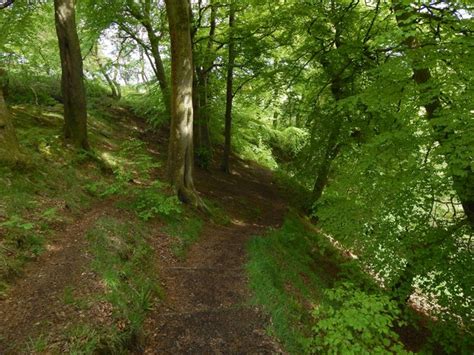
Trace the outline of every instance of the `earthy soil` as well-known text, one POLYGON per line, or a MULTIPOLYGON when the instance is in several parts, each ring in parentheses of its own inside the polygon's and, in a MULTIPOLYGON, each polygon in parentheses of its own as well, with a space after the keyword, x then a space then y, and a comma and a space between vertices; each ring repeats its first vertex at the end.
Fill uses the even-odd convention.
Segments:
MULTIPOLYGON (((57 231, 56 236, 49 244, 45 253, 35 261, 27 265, 21 278, 11 287, 6 298, 0 300, 0 354, 15 354, 24 350, 26 342, 42 335, 45 329, 51 330, 57 327, 64 327, 88 316, 74 306, 65 304, 64 299, 66 287, 80 288, 81 295, 91 293, 99 287, 96 277, 88 268, 91 257, 88 252, 86 234, 90 228, 100 217, 118 213, 115 209, 113 200, 107 200, 99 203, 81 216, 76 218, 74 222, 57 231)), ((58 329, 54 333, 59 335, 63 333, 58 329)), ((53 342, 58 339, 49 339, 53 342)))
POLYGON ((197 171, 196 178, 196 185, 202 196, 219 202, 231 219, 230 225, 222 225, 209 223, 205 226, 199 241, 191 247, 184 262, 163 263, 160 277, 164 282, 167 298, 152 313, 146 325, 148 336, 144 352, 148 354, 207 354, 211 353, 254 354, 283 353, 277 343, 267 335, 265 329, 269 320, 252 304, 244 267, 246 260, 245 245, 249 238, 255 235, 262 235, 269 228, 277 228, 281 225, 286 208, 279 196, 269 171, 255 165, 235 160, 233 172, 230 176, 215 170, 211 172, 197 171))

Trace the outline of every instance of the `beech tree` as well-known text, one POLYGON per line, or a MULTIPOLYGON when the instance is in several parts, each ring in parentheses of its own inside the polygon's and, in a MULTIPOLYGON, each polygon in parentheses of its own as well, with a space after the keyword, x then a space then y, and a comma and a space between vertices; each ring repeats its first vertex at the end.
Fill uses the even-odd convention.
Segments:
MULTIPOLYGON (((449 145, 456 146, 463 137, 453 138, 456 134, 452 128, 448 125, 439 123, 439 119, 442 115, 442 101, 440 95, 434 86, 430 67, 427 66, 426 57, 419 49, 423 44, 416 35, 416 30, 415 25, 420 16, 408 5, 399 0, 393 0, 392 4, 398 26, 406 35, 404 39, 404 43, 408 52, 413 52, 408 54, 412 60, 413 79, 420 89, 421 93, 426 97, 422 104, 426 112, 425 116, 433 128, 436 138, 440 145, 449 145)), ((467 161, 456 161, 457 158, 448 153, 447 156, 447 162, 450 166, 451 173, 453 180, 453 188, 457 193, 469 222, 474 228, 474 173, 471 162, 467 161)))
MULTIPOLYGON (((109 104, 124 114, 124 119, 144 118, 137 127, 155 142, 163 142, 160 127, 169 130, 167 174, 180 201, 205 209, 193 182, 193 161, 212 175, 220 169, 229 173, 234 155, 278 171, 278 179, 294 203, 327 236, 356 257, 351 262, 371 280, 397 314, 409 310, 414 300, 439 324, 447 324, 444 339, 433 331, 433 341, 442 343, 448 353, 470 348, 460 335, 471 333, 474 305, 471 289, 472 277, 466 270, 472 269, 474 192, 473 169, 474 128, 472 90, 474 86, 474 9, 468 0, 442 1, 390 1, 320 0, 316 1, 230 0, 80 0, 76 9, 81 19, 81 48, 89 48, 84 61, 85 77, 97 111, 109 104), (225 147, 218 161, 212 160, 212 145, 225 147), (111 94, 122 99, 114 102, 108 98, 111 94)), ((37 147, 24 130, 28 118, 20 113, 32 106, 49 105, 58 96, 57 79, 59 71, 51 2, 18 2, 6 11, 0 11, 0 26, 7 45, 0 47, 0 67, 7 69, 11 83, 7 103, 19 113, 17 131, 25 152, 37 147), (22 24, 11 27, 15 18, 22 24), (18 31, 28 23, 27 31, 18 31)), ((73 0, 55 0, 57 27, 62 62, 67 139, 87 130, 79 45, 75 29, 73 0)), ((0 161, 20 155, 9 113, 0 90, 0 161)), ((281 249, 293 250, 306 237, 297 232, 281 249)), ((313 336, 332 347, 330 332, 340 338, 342 331, 337 329, 313 336)), ((34 125, 50 117, 46 110, 37 109, 33 114, 34 125)), ((304 243, 300 246, 310 262, 318 261, 318 255, 304 243)), ((49 158, 49 139, 41 140, 40 153, 49 158)), ((153 209, 161 204, 160 200, 149 199, 153 209)), ((109 135, 94 124, 94 133, 109 135)), ((245 163, 231 170, 242 173, 245 163)), ((311 278, 312 268, 303 273, 311 278)), ((303 253, 291 253, 298 260, 303 253)))
POLYGON ((200 201, 195 190, 193 179, 193 166, 194 162, 193 147, 193 68, 189 5, 186 0, 166 0, 166 6, 168 17, 171 40, 171 56, 172 60, 171 75, 172 90, 171 109, 171 123, 168 162, 168 173, 171 184, 173 185, 180 200, 195 205, 199 205, 200 201))
POLYGON ((76 27, 74 0, 54 0, 56 30, 58 39, 62 73, 61 80, 61 85, 64 107, 64 135, 65 141, 70 143, 77 148, 89 150, 89 146, 87 134, 87 117, 86 96, 83 78, 83 66, 78 35, 76 27))

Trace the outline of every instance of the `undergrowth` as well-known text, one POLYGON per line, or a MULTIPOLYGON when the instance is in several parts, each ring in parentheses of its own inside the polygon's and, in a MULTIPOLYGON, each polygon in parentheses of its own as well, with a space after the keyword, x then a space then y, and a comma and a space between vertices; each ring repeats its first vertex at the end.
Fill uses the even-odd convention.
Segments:
POLYGON ((397 314, 396 308, 387 297, 382 295, 371 281, 351 262, 343 259, 327 239, 308 229, 300 217, 291 214, 280 229, 271 231, 264 237, 254 237, 248 244, 249 256, 247 270, 255 300, 271 317, 272 321, 269 331, 280 340, 287 351, 294 354, 313 353, 356 354, 353 349, 360 349, 363 353, 373 349, 403 353, 403 347, 399 343, 397 334, 392 330, 397 314), (349 279, 353 281, 349 292, 345 282, 349 279))
POLYGON ((200 235, 203 225, 203 221, 198 217, 191 215, 183 215, 178 218, 166 218, 167 224, 163 227, 163 231, 175 239, 174 243, 172 245, 172 252, 179 258, 184 259, 187 251, 191 245, 197 241, 200 235))
POLYGON ((4 292, 12 279, 20 274, 25 263, 37 257, 44 250, 50 236, 57 227, 69 221, 73 215, 87 207, 91 201, 91 197, 82 186, 90 181, 103 179, 103 173, 98 165, 87 159, 78 159, 78 154, 64 146, 60 137, 62 124, 61 108, 21 105, 10 108, 23 153, 28 157, 28 164, 20 169, 4 166, 0 166, 0 294, 4 292))
MULTIPOLYGON (((141 342, 143 324, 147 312, 160 294, 153 251, 147 239, 150 227, 159 225, 163 232, 175 239, 171 249, 177 257, 184 258, 189 247, 199 238, 204 222, 199 214, 186 208, 179 203, 170 187, 156 178, 156 170, 161 165, 148 150, 146 143, 129 134, 138 130, 132 120, 118 118, 117 113, 104 107, 96 107, 89 110, 90 141, 94 152, 76 152, 63 145, 61 129, 63 122, 61 106, 35 106, 24 104, 10 108, 22 150, 30 159, 30 163, 21 170, 0 166, 0 295, 5 294, 11 281, 21 273, 25 263, 38 257, 49 245, 50 237, 72 222, 92 204, 106 198, 115 200, 123 207, 134 212, 136 217, 120 220, 102 217, 88 233, 90 252, 93 257, 91 267, 103 286, 103 292, 84 299, 77 285, 65 287, 63 298, 64 304, 86 313, 100 303, 112 306, 111 322, 103 324, 95 316, 67 325, 59 346, 57 337, 48 336, 49 326, 45 326, 40 337, 30 338, 24 350, 31 353, 62 347, 57 351, 75 354, 94 353, 124 353, 141 342)), ((219 206, 209 203, 215 223, 227 224, 230 220, 219 206)))
POLYGON ((125 222, 109 217, 103 217, 97 221, 95 225, 88 233, 88 238, 93 259, 91 267, 96 272, 104 286, 103 294, 97 295, 97 302, 105 302, 112 306, 112 322, 101 326, 93 323, 78 323, 69 328, 66 333, 68 353, 94 353, 100 351, 104 352, 121 353, 127 349, 131 349, 139 345, 143 337, 143 325, 146 315, 161 292, 158 285, 157 272, 154 265, 154 253, 147 240, 146 227, 142 224, 134 222, 125 222))

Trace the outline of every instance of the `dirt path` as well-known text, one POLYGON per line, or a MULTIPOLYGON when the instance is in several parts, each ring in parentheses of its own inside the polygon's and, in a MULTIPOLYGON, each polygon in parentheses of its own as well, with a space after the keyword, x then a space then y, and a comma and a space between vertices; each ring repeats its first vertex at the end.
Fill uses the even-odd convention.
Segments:
MULTIPOLYGON (((80 286, 82 294, 92 293, 98 286, 95 277, 88 268, 91 258, 87 250, 87 242, 85 234, 100 217, 115 213, 112 199, 97 204, 74 222, 56 233, 57 237, 50 241, 46 252, 36 261, 28 264, 24 271, 24 275, 13 284, 7 298, 0 300, 0 354, 15 354, 25 352, 25 342, 40 336, 45 328, 50 330, 88 316, 72 306, 65 304, 64 295, 66 287, 75 286, 80 286)), ((55 334, 60 335, 62 331, 58 328, 55 334)))
POLYGON ((166 300, 150 317, 146 327, 149 336, 145 350, 145 354, 259 354, 282 353, 277 343, 265 334, 265 328, 268 322, 259 310, 250 304, 250 297, 244 267, 246 259, 245 244, 251 236, 264 233, 268 228, 280 226, 286 209, 285 205, 278 195, 276 187, 272 185, 272 178, 267 170, 240 162, 236 164, 234 174, 230 176, 216 171, 209 172, 197 171, 196 182, 197 188, 203 196, 220 202, 231 219, 231 223, 225 226, 208 223, 205 227, 200 239, 189 251, 186 261, 163 265, 161 277, 165 285, 166 300))

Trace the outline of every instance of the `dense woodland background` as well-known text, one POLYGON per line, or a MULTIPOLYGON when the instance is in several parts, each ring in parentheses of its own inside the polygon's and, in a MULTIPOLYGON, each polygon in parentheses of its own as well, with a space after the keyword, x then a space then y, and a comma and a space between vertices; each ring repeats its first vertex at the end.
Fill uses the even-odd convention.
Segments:
MULTIPOLYGON (((181 259, 198 238, 203 223, 233 223, 224 201, 220 206, 194 185, 195 168, 213 176, 237 176, 244 161, 253 161, 273 171, 273 180, 289 207, 284 224, 247 242, 247 273, 254 301, 271 319, 268 330, 287 353, 471 353, 473 348, 474 105, 474 10, 471 1, 343 0, 74 0, 37 1, 18 0, 0 10, 0 293, 6 297, 25 267, 41 255, 60 225, 71 223, 68 209, 79 215, 89 207, 111 198, 130 198, 129 207, 142 221, 160 220, 179 241, 172 249, 181 259)), ((154 289, 156 274, 149 275, 153 257, 147 253, 147 238, 134 242, 124 238, 128 257, 115 259, 101 234, 119 220, 102 222, 91 240, 97 274, 103 275, 118 323, 114 331, 91 327, 52 343, 42 334, 28 339, 31 353, 54 349, 88 354, 99 350, 119 354, 140 338, 148 309, 143 302, 166 296, 154 289)), ((270 217, 272 205, 263 213, 247 202, 240 207, 270 217)))

